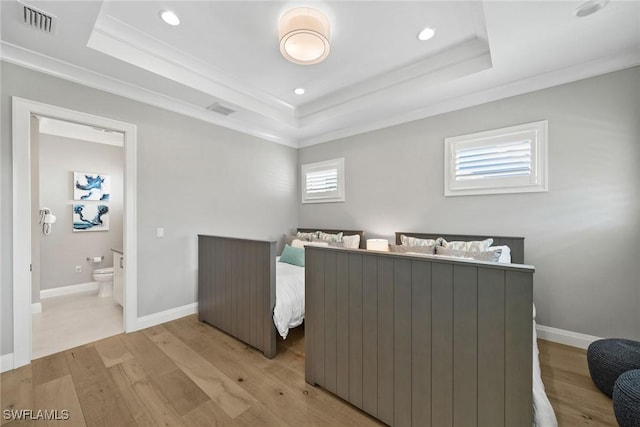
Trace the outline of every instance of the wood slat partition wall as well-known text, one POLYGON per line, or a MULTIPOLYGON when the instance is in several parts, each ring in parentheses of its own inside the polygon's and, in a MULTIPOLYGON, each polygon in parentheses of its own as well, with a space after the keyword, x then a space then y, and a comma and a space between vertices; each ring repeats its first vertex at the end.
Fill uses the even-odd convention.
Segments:
POLYGON ((533 267, 441 259, 398 254, 308 246, 306 253, 305 377, 307 382, 321 386, 391 426, 530 426, 532 422, 532 307, 533 267))
POLYGON ((276 295, 275 272, 276 242, 248 240, 214 236, 198 235, 198 300, 199 320, 216 327, 262 351, 267 358, 273 358, 276 353, 276 330, 272 318, 276 295))
POLYGON ((520 264, 524 264, 524 237, 487 236, 461 235, 448 234, 426 233, 402 232, 396 232, 396 244, 401 245, 401 235, 402 235, 424 239, 437 239, 438 237, 442 237, 448 241, 461 241, 484 240, 489 238, 493 238, 493 246, 499 246, 506 245, 510 247, 512 263, 520 264))

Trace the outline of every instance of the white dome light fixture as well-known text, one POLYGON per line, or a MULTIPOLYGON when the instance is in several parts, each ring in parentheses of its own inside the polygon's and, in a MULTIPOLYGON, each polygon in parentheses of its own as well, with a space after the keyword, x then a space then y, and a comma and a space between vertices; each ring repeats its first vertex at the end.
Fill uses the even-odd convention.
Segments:
POLYGON ((417 36, 420 41, 425 41, 429 40, 434 37, 435 33, 435 29, 428 27, 426 27, 418 33, 418 36, 417 36))
POLYGON ((295 87, 294 92, 297 95, 301 95, 305 94, 305 89, 303 88, 296 88, 295 87))
POLYGON ((318 10, 306 7, 300 7, 289 10, 280 19, 279 27, 280 49, 283 56, 288 60, 296 64, 305 65, 317 64, 322 61, 328 56, 330 49, 329 36, 330 38, 330 24, 328 18, 318 10))
POLYGON ((169 25, 174 26, 176 26, 180 24, 180 20, 178 16, 172 11, 168 10, 164 10, 160 15, 162 20, 169 25))

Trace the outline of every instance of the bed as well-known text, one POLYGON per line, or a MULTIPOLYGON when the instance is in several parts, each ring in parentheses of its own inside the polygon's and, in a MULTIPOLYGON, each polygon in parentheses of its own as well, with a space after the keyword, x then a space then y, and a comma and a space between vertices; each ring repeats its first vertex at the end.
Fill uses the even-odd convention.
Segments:
MULTIPOLYGON (((556 427, 557 425, 555 414, 546 394, 543 382, 541 376, 535 324, 535 306, 533 306, 533 323, 532 327, 533 333, 532 371, 533 393, 533 414, 534 418, 533 425, 539 427, 556 427)), ((506 246, 509 248, 509 260, 506 262, 517 264, 524 264, 524 238, 520 237, 500 237, 460 235, 425 233, 396 232, 395 239, 397 245, 402 245, 402 235, 422 239, 443 239, 446 241, 479 241, 491 238, 492 240, 491 246, 495 248, 506 246)))
POLYGON ((556 425, 553 413, 539 416, 534 375, 537 359, 533 329, 533 266, 524 265, 524 239, 515 237, 445 235, 434 233, 397 233, 397 244, 401 243, 400 234, 428 240, 442 237, 449 241, 494 239, 493 245, 510 245, 513 264, 433 256, 354 250, 337 251, 331 248, 308 247, 306 254, 305 378, 308 383, 321 386, 389 425, 398 426, 463 425, 517 426, 538 425, 546 427, 556 425))
MULTIPOLYGON (((304 300, 304 269, 276 261, 276 242, 233 238, 218 236, 198 235, 198 306, 199 320, 218 328, 263 352, 268 359, 276 355, 276 341, 278 332, 285 337, 290 327, 294 327, 303 322, 305 305, 304 300), (277 287, 279 282, 286 286, 277 287)), ((321 231, 328 234, 358 235, 360 239, 360 247, 364 246, 364 231, 299 228, 298 232, 310 232, 321 231)))

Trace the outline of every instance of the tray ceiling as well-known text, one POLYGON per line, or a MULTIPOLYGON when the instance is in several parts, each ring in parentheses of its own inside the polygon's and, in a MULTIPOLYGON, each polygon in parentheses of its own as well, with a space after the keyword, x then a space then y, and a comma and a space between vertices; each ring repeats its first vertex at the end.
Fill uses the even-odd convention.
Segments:
POLYGON ((131 1, 101 2, 27 1, 28 5, 57 17, 54 34, 44 34, 20 22, 21 4, 14 0, 2 1, 2 59, 57 75, 287 145, 302 146, 350 135, 639 64, 640 60, 640 2, 613 1, 596 14, 578 19, 573 12, 583 2, 563 1, 528 2, 434 1, 344 1, 303 3, 275 1, 131 1), (295 65, 280 56, 278 41, 278 19, 288 9, 307 4, 325 12, 331 23, 331 52, 326 60, 316 65, 295 65), (172 28, 160 19, 160 12, 170 9, 180 17, 181 25, 172 28), (437 30, 434 39, 419 42, 416 34, 427 25, 437 30), (234 111, 226 116, 207 109, 215 103, 234 111), (303 87, 306 94, 298 96, 292 90, 303 87))

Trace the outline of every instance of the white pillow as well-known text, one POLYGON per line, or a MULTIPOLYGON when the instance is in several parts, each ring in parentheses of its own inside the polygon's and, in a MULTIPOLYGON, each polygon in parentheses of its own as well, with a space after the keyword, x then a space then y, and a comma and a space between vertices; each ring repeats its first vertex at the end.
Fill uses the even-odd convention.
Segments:
POLYGON ((404 246, 410 246, 414 247, 421 246, 436 246, 438 241, 431 239, 423 239, 401 235, 401 244, 404 246))
POLYGON ((325 247, 330 246, 330 242, 322 241, 313 241, 311 242, 303 242, 303 245, 306 246, 320 246, 325 247))
POLYGON ((511 263, 511 254, 509 246, 503 245, 505 246, 492 246, 488 248, 488 250, 493 251, 500 249, 502 250, 501 254, 498 260, 499 263, 511 263))
POLYGON ((344 244, 344 248, 348 248, 357 249, 360 247, 360 235, 356 234, 357 235, 344 236, 343 235, 342 240, 344 244))
POLYGON ((329 246, 329 242, 323 242, 315 241, 313 242, 305 241, 298 239, 294 239, 291 243, 292 248, 293 247, 303 248, 306 246, 329 246))
POLYGON ((302 248, 304 247, 304 243, 310 243, 299 239, 293 239, 291 242, 290 246, 293 247, 302 248))
POLYGON ((470 251, 478 252, 487 251, 493 242, 493 239, 491 238, 480 241, 456 241, 448 242, 443 238, 440 239, 442 247, 458 250, 469 252, 470 251))

